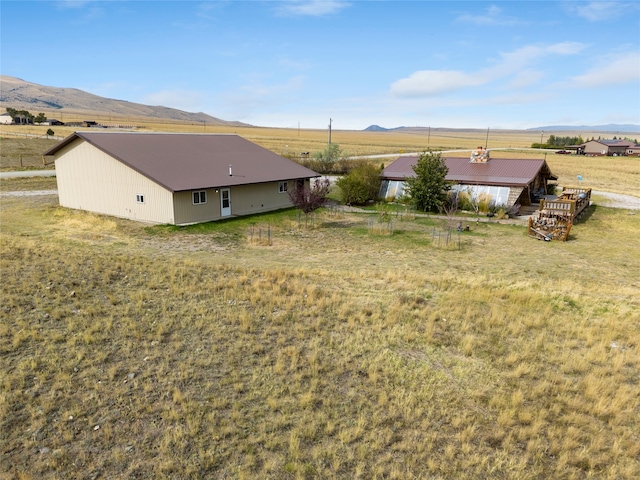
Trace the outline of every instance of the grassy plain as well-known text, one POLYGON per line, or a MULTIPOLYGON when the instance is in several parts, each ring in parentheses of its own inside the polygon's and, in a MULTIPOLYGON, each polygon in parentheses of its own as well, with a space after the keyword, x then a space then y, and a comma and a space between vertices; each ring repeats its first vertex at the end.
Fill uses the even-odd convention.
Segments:
MULTIPOLYGON (((444 228, 442 220, 412 216, 395 218, 393 235, 372 235, 368 215, 327 210, 315 216, 312 228, 304 228, 294 210, 186 228, 147 225, 59 208, 56 196, 14 197, 1 197, 0 264, 3 291, 0 313, 0 476, 15 479, 68 478, 387 478, 634 479, 640 477, 640 246, 640 215, 596 206, 573 228, 568 243, 544 243, 528 238, 522 225, 475 223, 448 247, 437 243, 433 233, 444 228), (268 226, 272 242, 254 242, 250 232, 268 226)), ((2 180, 1 191, 54 189, 55 178, 2 180)))
MULTIPOLYGON (((487 140, 487 131, 442 129, 433 128, 427 134, 423 129, 401 133, 396 132, 332 131, 332 142, 339 144, 344 152, 351 156, 376 155, 390 155, 380 159, 381 163, 389 164, 401 153, 419 152, 427 150, 470 150, 487 143, 492 150, 492 156, 512 158, 546 158, 552 172, 558 176, 560 185, 575 185, 578 174, 584 178, 583 184, 597 190, 640 196, 640 158, 626 157, 589 157, 570 155, 556 155, 553 150, 546 151, 527 148, 533 143, 540 141, 540 133, 535 131, 498 130, 490 132, 487 140)), ((328 138, 327 131, 322 130, 265 128, 261 127, 239 127, 152 122, 132 119, 123 119, 124 123, 139 125, 138 131, 154 131, 208 133, 235 133, 279 154, 295 158, 302 152, 318 152, 325 148, 328 138)), ((47 139, 45 133, 49 127, 35 126, 0 126, 0 171, 43 168, 42 152, 55 144, 57 140, 47 139), (35 139, 13 136, 17 134, 37 135, 35 139)), ((585 138, 597 137, 608 138, 612 135, 600 132, 554 132, 558 136, 576 136, 580 134, 585 138)), ((54 126, 55 135, 64 137, 79 129, 65 126, 54 126)), ((461 151, 459 155, 469 154, 461 151)))

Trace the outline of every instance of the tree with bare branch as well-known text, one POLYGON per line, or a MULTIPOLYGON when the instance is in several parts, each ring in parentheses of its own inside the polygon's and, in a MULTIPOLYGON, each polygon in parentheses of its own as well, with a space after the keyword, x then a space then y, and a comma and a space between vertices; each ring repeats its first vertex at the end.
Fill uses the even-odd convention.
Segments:
POLYGON ((288 193, 290 200, 295 207, 299 209, 308 216, 308 215, 326 204, 328 200, 327 196, 330 188, 330 180, 326 178, 324 179, 315 179, 314 184, 308 187, 302 182, 298 183, 295 188, 289 190, 288 193))

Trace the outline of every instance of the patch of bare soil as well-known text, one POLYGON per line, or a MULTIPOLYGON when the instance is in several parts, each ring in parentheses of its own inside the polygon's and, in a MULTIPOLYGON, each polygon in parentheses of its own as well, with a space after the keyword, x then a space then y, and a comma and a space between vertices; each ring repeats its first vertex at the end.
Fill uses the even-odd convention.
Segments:
POLYGON ((627 209, 636 210, 640 210, 640 197, 636 197, 631 195, 620 194, 608 192, 592 191, 593 195, 597 195, 605 198, 606 200, 603 202, 597 202, 600 204, 607 207, 627 209))
POLYGON ((207 234, 189 234, 187 235, 175 235, 165 238, 159 238, 149 237, 141 240, 141 246, 145 246, 156 250, 168 252, 225 252, 229 250, 229 247, 221 244, 219 240, 215 235, 207 234))
POLYGON ((0 196, 13 197, 38 196, 42 196, 55 195, 59 194, 57 190, 24 190, 22 191, 14 191, 4 192, 0 193, 0 196))

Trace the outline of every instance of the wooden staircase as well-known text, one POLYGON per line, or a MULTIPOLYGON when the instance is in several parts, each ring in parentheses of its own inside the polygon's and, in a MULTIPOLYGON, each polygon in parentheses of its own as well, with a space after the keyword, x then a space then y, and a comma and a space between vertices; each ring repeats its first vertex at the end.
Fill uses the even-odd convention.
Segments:
POLYGON ((539 204, 531 204, 533 205, 521 206, 519 210, 518 216, 530 216, 539 209, 539 204))

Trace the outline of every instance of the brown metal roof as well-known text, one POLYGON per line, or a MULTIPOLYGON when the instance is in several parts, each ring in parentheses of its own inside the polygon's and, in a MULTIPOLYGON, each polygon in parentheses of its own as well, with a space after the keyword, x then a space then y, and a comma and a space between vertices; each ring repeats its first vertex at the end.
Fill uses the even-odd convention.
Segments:
POLYGON ((235 134, 207 134, 76 132, 43 154, 52 156, 63 147, 75 141, 84 140, 138 172, 171 191, 178 191, 222 187, 306 178, 319 177, 317 173, 290 160, 280 156, 235 134))
MULTIPOLYGON (((549 177, 554 178, 551 173, 544 159, 521 159, 491 158, 487 163, 471 163, 469 157, 464 158, 452 157, 443 157, 449 170, 446 176, 446 180, 460 184, 491 185, 518 186, 527 186, 544 168, 549 177)), ((419 161, 417 156, 404 156, 399 158, 383 170, 382 176, 387 179, 394 180, 402 180, 408 177, 414 177, 415 173, 412 168, 419 161)))

